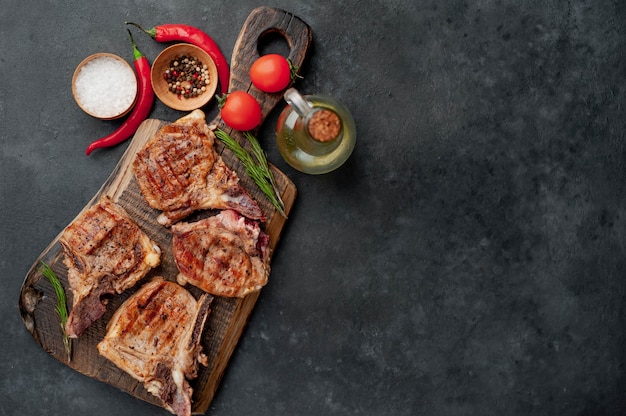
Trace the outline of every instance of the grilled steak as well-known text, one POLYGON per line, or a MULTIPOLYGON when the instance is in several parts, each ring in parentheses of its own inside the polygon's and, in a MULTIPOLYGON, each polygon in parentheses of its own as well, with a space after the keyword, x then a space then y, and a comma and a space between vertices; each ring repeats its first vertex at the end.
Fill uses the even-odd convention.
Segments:
POLYGON ((153 268, 159 265, 161 252, 159 248, 139 227, 130 217, 122 207, 114 203, 107 197, 103 197, 100 201, 77 217, 63 232, 60 239, 65 256, 64 263, 68 268, 68 281, 73 297, 73 303, 65 329, 68 336, 75 338, 81 335, 91 324, 102 316, 106 312, 103 296, 107 294, 118 294, 133 286, 153 268))
POLYGON ((189 283, 211 294, 230 297, 241 297, 258 290, 267 283, 270 270, 269 263, 270 259, 269 236, 260 229, 258 222, 250 220, 231 210, 223 210, 220 214, 191 223, 181 222, 172 226, 173 255, 180 272, 176 280, 182 285, 189 283))
POLYGON ((197 377, 199 363, 207 366, 207 357, 202 353, 201 336, 212 298, 204 293, 197 302, 186 289, 175 283, 158 276, 142 287, 121 305, 110 320, 105 337, 97 346, 99 353, 135 379, 142 382, 147 391, 160 398, 165 408, 178 416, 190 415, 192 391, 188 381, 197 377))
POLYGON ((157 220, 162 225, 169 226, 197 210, 206 209, 233 209, 251 219, 264 219, 265 215, 255 200, 240 186, 237 174, 226 165, 214 149, 215 136, 212 130, 207 126, 204 113, 200 110, 196 110, 172 123, 162 127, 137 155, 133 163, 133 167, 139 187, 149 206, 163 211, 157 220))

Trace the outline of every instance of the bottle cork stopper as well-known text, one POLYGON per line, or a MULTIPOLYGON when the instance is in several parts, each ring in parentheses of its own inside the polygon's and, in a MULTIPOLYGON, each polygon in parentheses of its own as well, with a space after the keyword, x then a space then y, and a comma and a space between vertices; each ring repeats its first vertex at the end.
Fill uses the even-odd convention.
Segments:
POLYGON ((338 115, 333 111, 326 109, 322 109, 315 112, 311 117, 307 125, 309 133, 315 140, 322 142, 327 142, 336 138, 339 134, 341 130, 341 121, 338 115))

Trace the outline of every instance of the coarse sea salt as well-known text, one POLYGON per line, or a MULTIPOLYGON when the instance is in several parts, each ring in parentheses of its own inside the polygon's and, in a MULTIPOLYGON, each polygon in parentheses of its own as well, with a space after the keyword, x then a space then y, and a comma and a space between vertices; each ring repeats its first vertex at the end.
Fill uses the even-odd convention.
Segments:
POLYGON ((80 69, 75 78, 74 90, 77 100, 84 110, 95 117, 104 118, 114 118, 125 112, 133 103, 137 94, 137 81, 133 70, 124 62, 109 56, 100 56, 89 61, 80 69))

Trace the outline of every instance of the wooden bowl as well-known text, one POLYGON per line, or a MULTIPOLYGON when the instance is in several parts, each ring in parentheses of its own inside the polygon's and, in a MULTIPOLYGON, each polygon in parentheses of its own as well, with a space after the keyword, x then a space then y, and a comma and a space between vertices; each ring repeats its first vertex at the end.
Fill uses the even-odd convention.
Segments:
POLYGON ((98 119, 109 120, 120 118, 128 114, 135 104, 138 93, 138 84, 135 72, 128 62, 115 54, 107 53, 97 53, 89 56, 79 63, 72 76, 72 94, 79 107, 88 114, 98 119))
MULTIPOLYGON (((151 77, 152 87, 156 95, 164 104, 173 109, 183 111, 191 111, 199 108, 207 104, 214 95, 217 87, 218 81, 217 67, 209 55, 200 48, 190 44, 184 43, 179 43, 168 47, 161 52, 154 61, 151 70, 151 77), (207 68, 209 79, 204 91, 200 94, 194 97, 186 98, 169 90, 169 82, 164 77, 165 70, 169 70, 173 61, 184 56, 196 58, 207 68)), ((183 84, 188 85, 188 81, 183 81, 183 84)))

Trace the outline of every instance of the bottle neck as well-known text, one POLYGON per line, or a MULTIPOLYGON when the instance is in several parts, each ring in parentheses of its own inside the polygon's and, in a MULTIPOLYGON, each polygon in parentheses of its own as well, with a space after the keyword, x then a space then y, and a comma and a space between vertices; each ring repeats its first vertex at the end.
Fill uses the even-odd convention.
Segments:
POLYGON ((313 106, 310 102, 305 99, 295 88, 290 88, 285 91, 284 96, 285 101, 289 104, 300 117, 304 119, 314 111, 313 106))

